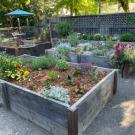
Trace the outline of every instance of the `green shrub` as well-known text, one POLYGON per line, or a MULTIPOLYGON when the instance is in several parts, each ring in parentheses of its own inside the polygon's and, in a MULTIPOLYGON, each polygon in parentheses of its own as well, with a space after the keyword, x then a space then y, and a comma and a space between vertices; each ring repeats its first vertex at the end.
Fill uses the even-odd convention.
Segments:
POLYGON ((67 70, 69 66, 67 62, 64 60, 58 60, 56 64, 56 69, 62 71, 67 70))
POLYGON ((59 22, 56 26, 56 31, 57 29, 58 33, 61 37, 65 37, 68 36, 71 31, 71 27, 69 23, 62 21, 64 22, 59 22))
POLYGON ((101 34, 97 33, 99 34, 95 34, 94 37, 95 42, 96 41, 98 41, 102 40, 102 38, 101 34))
POLYGON ((79 44, 79 39, 78 39, 76 34, 74 33, 68 36, 68 40, 72 47, 73 45, 73 47, 78 45, 76 44, 79 44))
POLYGON ((48 75, 51 79, 52 80, 56 80, 57 78, 57 72, 53 71, 49 71, 48 74, 48 75))
POLYGON ((131 42, 135 41, 134 35, 129 33, 125 34, 124 34, 120 36, 120 41, 123 42, 131 42))
POLYGON ((83 40, 87 40, 88 39, 87 34, 82 34, 82 38, 83 40))
POLYGON ((87 36, 87 40, 91 40, 89 41, 94 40, 94 36, 89 34, 87 36))
POLYGON ((39 57, 35 59, 32 60, 32 65, 31 65, 33 69, 39 69, 37 68, 47 69, 55 65, 56 62, 54 58, 52 57, 46 57, 42 56, 40 57, 39 57))

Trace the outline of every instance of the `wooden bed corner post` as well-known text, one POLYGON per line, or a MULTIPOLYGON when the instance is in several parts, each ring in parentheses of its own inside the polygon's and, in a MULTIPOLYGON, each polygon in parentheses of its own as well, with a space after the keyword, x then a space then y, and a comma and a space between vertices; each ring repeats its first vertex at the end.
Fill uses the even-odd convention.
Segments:
POLYGON ((118 70, 116 70, 114 74, 114 84, 113 95, 115 95, 117 91, 117 87, 118 75, 118 70))
POLYGON ((78 109, 77 109, 74 111, 70 109, 68 109, 68 135, 78 135, 78 109))
POLYGON ((10 105, 8 91, 6 85, 6 83, 2 83, 2 94, 3 106, 4 106, 6 110, 10 110, 10 105))

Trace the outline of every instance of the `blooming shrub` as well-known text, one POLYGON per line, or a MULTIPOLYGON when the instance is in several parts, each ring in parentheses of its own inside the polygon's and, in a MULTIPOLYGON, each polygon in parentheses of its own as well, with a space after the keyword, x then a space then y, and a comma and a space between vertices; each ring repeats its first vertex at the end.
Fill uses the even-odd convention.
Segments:
MULTIPOLYGON (((131 44, 127 43, 118 43, 120 42, 116 43, 114 50, 114 55, 113 60, 115 65, 120 65, 124 63, 126 61, 132 62, 131 61, 131 60, 132 59, 128 59, 130 55, 131 57, 130 58, 132 57, 133 59, 134 53, 133 54, 134 50, 133 52, 134 48, 131 44)), ((135 57, 134 60, 132 60, 133 61, 135 61, 135 57)))

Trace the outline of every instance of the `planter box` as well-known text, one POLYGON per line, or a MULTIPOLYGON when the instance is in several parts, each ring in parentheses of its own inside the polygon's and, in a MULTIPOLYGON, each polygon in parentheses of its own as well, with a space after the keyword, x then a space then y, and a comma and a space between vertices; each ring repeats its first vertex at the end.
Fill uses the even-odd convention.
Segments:
POLYGON ((81 63, 88 63, 95 64, 102 67, 109 68, 110 68, 109 62, 108 58, 106 58, 105 56, 101 56, 87 55, 83 55, 85 54, 81 55, 81 63))
POLYGON ((105 70, 110 73, 105 77, 98 83, 89 91, 74 104, 70 106, 70 105, 59 102, 59 101, 48 99, 37 93, 24 88, 20 87, 8 82, 1 80, 0 85, 0 87, 2 91, 4 106, 8 109, 18 114, 24 118, 33 122, 43 128, 51 135, 83 135, 83 134, 86 129, 91 123, 92 121, 102 109, 112 95, 116 93, 117 85, 117 71, 115 70, 100 68, 97 69, 100 70, 105 70))
POLYGON ((55 48, 50 48, 52 49, 46 49, 45 51, 45 55, 50 56, 54 56, 55 54, 55 48))
POLYGON ((4 47, 0 47, 0 52, 4 52, 3 51, 7 54, 16 56, 17 54, 20 55, 26 54, 34 56, 38 56, 46 54, 45 53, 45 49, 48 49, 52 47, 50 42, 46 42, 42 43, 39 43, 35 45, 31 46, 27 45, 21 46, 19 47, 17 52, 19 53, 16 53, 16 50, 18 49, 14 48, 4 47))
POLYGON ((80 59, 78 58, 80 58, 78 54, 70 52, 68 55, 69 62, 76 63, 80 63, 80 59))
POLYGON ((88 55, 90 54, 83 54, 79 55, 75 53, 69 53, 68 57, 70 62, 77 63, 89 63, 94 64, 101 67, 110 68, 109 59, 104 56, 96 56, 92 54, 88 55))

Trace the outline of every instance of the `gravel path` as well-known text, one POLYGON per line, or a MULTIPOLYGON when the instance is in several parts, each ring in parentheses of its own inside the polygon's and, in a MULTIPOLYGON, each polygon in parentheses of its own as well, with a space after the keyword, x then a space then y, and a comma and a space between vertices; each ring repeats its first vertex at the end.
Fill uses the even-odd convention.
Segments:
MULTIPOLYGON (((118 90, 117 95, 114 96, 111 100, 101 112, 89 127, 85 133, 84 135, 135 135, 135 78, 131 78, 127 80, 121 79, 120 79, 118 87, 118 90)), ((30 122, 23 119, 11 112, 9 112, 5 111, 0 105, 0 135, 48 135, 47 132, 30 122)))

